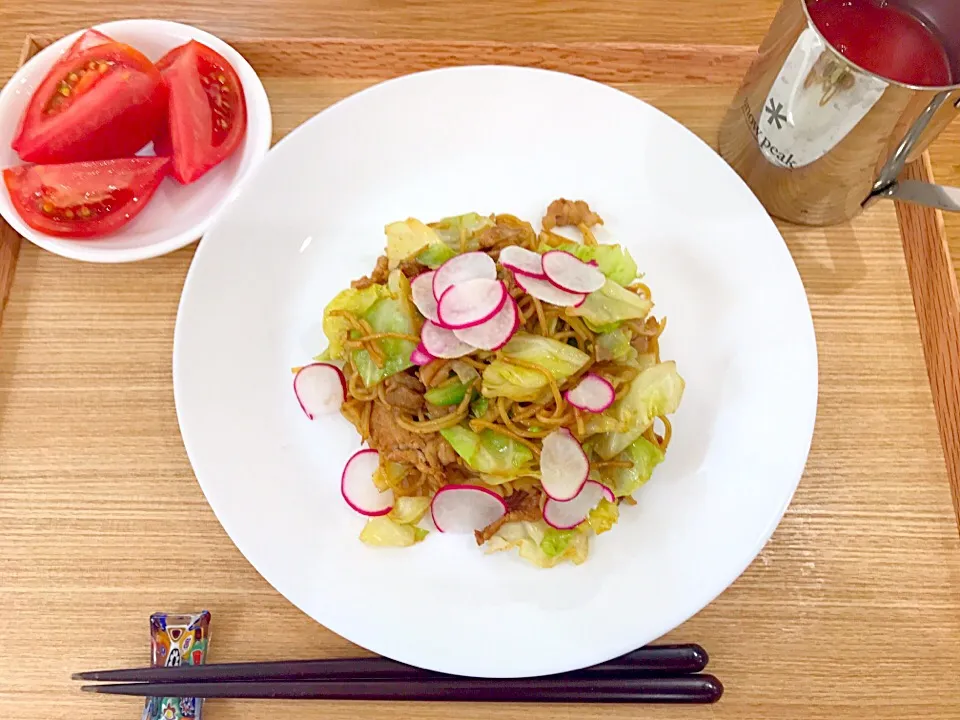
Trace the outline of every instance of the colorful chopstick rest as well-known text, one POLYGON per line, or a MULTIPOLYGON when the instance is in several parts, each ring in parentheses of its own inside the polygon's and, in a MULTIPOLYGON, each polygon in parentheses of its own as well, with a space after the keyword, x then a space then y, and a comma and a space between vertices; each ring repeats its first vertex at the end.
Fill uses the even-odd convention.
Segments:
MULTIPOLYGON (((157 613, 150 616, 151 664, 156 667, 167 667, 204 664, 210 639, 210 613, 204 610, 198 613, 189 614, 157 613)), ((193 698, 155 697, 147 698, 141 720, 200 720, 203 699, 193 698)))

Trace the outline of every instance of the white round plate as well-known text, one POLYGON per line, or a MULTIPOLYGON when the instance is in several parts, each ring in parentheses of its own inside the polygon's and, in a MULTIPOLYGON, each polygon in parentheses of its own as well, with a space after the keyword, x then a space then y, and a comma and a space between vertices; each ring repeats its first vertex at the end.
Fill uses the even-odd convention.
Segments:
MULTIPOLYGON (((169 21, 150 19, 130 19, 101 24, 92 27, 117 41, 127 43, 155 62, 172 49, 194 39, 208 46, 224 57, 235 69, 243 87, 247 109, 247 130, 245 138, 235 153, 196 182, 184 186, 169 177, 163 181, 145 209, 132 221, 113 233, 92 239, 78 240, 51 236, 33 229, 24 222, 12 204, 6 186, 0 181, 0 214, 19 234, 46 250, 71 259, 107 263, 129 262, 159 256, 176 250, 198 239, 269 149, 272 131, 270 105, 261 81, 247 61, 224 41, 195 27, 169 21)), ((51 44, 22 67, 0 91, 0 169, 24 164, 10 145, 30 98, 49 70, 84 31, 77 31, 51 44)), ((152 145, 148 145, 139 155, 154 155, 152 145)))
POLYGON ((507 67, 467 67, 411 75, 370 88, 320 113, 276 146, 201 242, 185 284, 176 325, 173 366, 176 405, 185 447, 206 497, 230 537, 263 577, 298 607, 328 628, 378 654, 433 670, 486 677, 528 676, 571 670, 612 658, 657 639, 704 607, 744 570, 771 536, 799 481, 811 442, 817 400, 817 358, 812 321, 801 280, 781 236, 755 197, 724 162, 691 132, 649 105, 601 84, 558 73, 507 67), (587 563, 542 571, 507 553, 486 556, 470 537, 433 534, 412 549, 370 549, 356 539, 365 521, 346 506, 338 491, 341 468, 360 443, 354 428, 338 415, 308 422, 293 395, 291 370, 325 348, 320 319, 327 300, 371 269, 384 247, 383 225, 409 216, 428 221, 469 211, 511 213, 538 223, 548 202, 560 196, 586 199, 606 220, 600 240, 625 243, 639 263, 667 325, 662 356, 676 360, 687 385, 666 459, 613 530, 593 540, 587 563))

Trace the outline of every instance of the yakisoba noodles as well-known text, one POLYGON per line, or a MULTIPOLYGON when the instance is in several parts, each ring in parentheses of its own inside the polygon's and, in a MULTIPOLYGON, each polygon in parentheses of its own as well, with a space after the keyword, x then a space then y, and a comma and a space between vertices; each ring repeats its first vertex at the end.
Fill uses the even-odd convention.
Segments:
POLYGON ((520 556, 542 567, 586 560, 589 535, 608 531, 619 520, 620 508, 647 480, 668 449, 673 429, 667 416, 678 408, 684 385, 673 362, 661 359, 660 341, 667 323, 651 314, 654 296, 625 247, 599 243, 593 229, 603 221, 582 201, 557 200, 549 206, 538 234, 530 224, 511 215, 461 215, 427 225, 413 219, 388 225, 386 251, 369 274, 336 296, 325 309, 323 325, 330 346, 317 360, 341 367, 344 390, 340 411, 356 428, 368 449, 350 459, 343 475, 343 495, 353 508, 370 517, 360 539, 373 546, 408 546, 423 540, 429 531, 474 532, 478 544, 490 551, 518 548, 520 556))

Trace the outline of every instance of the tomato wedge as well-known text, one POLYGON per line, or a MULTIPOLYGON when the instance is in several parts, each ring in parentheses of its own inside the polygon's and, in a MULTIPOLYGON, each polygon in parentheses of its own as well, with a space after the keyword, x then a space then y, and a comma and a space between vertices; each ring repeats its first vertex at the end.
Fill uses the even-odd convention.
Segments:
MULTIPOLYGON (((68 63, 85 50, 104 44, 114 42, 111 38, 95 30, 87 30, 68 48, 48 74, 49 75, 60 71, 62 66, 68 63)), ((11 144, 12 149, 19 151, 26 119, 26 112, 21 118, 14 139, 11 144)))
POLYGON ((59 163, 112 158, 133 155, 152 139, 163 122, 166 106, 166 88, 156 67, 140 52, 123 43, 107 42, 80 49, 80 43, 90 44, 100 39, 94 36, 79 39, 63 59, 54 66, 33 95, 22 120, 21 130, 13 145, 24 161, 43 163, 59 163))
POLYGON ((74 238, 87 238, 112 232, 129 222, 141 212, 169 170, 170 158, 137 157, 131 158, 52 165, 22 166, 3 170, 3 178, 14 206, 28 226, 50 235, 74 238))
POLYGON ((246 130, 246 110, 243 89, 235 70, 223 57, 210 48, 194 40, 172 50, 157 63, 169 92, 168 126, 154 139, 157 155, 171 155, 173 160, 173 176, 183 184, 192 183, 232 154, 240 144, 246 130))
POLYGON ((71 46, 58 62, 62 62, 71 60, 78 55, 91 48, 101 45, 115 42, 112 38, 94 29, 90 29, 85 31, 71 46))

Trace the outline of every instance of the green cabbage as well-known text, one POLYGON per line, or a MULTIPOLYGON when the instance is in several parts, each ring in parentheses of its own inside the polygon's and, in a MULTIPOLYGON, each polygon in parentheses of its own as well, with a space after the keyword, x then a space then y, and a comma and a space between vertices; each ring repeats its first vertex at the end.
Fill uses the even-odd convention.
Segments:
POLYGON ((637 265, 627 249, 617 245, 577 245, 573 253, 580 259, 586 262, 596 261, 601 272, 611 280, 622 286, 626 286, 632 283, 637 278, 638 272, 637 265))
POLYGON ((484 474, 508 479, 528 474, 532 469, 533 453, 529 448, 507 436, 487 428, 478 434, 461 425, 440 430, 441 434, 453 448, 458 455, 463 458, 471 469, 484 474))
MULTIPOLYGON (((587 534, 579 532, 573 532, 564 548, 551 557, 541 546, 550 530, 554 530, 541 520, 537 522, 506 522, 500 529, 486 544, 488 553, 518 549, 520 557, 541 568, 551 568, 566 560, 579 565, 586 560, 589 546, 587 534)), ((548 548, 557 549, 556 541, 548 541, 548 548)))
POLYGON ((462 401, 466 393, 467 385, 457 381, 445 383, 442 385, 429 390, 423 395, 427 402, 438 407, 457 405, 462 401))
POLYGON ((612 468, 604 472, 604 477, 610 484, 616 496, 621 497, 631 495, 650 479, 656 465, 663 461, 665 454, 661 449, 643 437, 639 437, 617 456, 618 460, 629 461, 633 463, 633 468, 612 468))
MULTIPOLYGON (((323 329, 328 341, 328 348, 316 359, 323 360, 347 360, 344 343, 347 339, 359 337, 359 332, 352 329, 347 319, 331 314, 336 310, 346 310, 366 320, 375 332, 393 332, 417 336, 419 332, 419 318, 410 298, 409 281, 398 269, 389 274, 388 286, 373 284, 362 290, 348 289, 341 292, 324 309, 323 329)), ((352 350, 353 358, 362 379, 367 387, 371 387, 387 377, 413 366, 410 356, 416 346, 413 342, 401 339, 386 339, 377 341, 386 358, 382 367, 377 367, 366 350, 352 350)))
MULTIPOLYGON (((401 339, 386 339, 377 341, 386 356, 382 367, 377 366, 366 350, 354 350, 354 360, 361 377, 367 387, 372 387, 387 377, 411 367, 410 356, 416 346, 413 342, 401 339)), ((417 331, 415 320, 408 314, 404 312, 401 303, 393 299, 382 299, 363 316, 370 324, 375 333, 392 332, 416 335, 417 331)))
POLYGON ((587 422, 587 432, 597 432, 594 418, 603 418, 607 423, 612 418, 616 423, 616 428, 597 438, 591 438, 591 446, 603 459, 610 460, 632 444, 653 422, 657 416, 673 413, 677 410, 683 393, 685 383, 677 371, 675 362, 670 361, 657 364, 642 371, 631 383, 627 391, 603 415, 590 417, 587 422))
POLYGON ((597 360, 600 362, 611 360, 619 361, 628 357, 632 349, 631 342, 631 334, 625 328, 620 328, 604 333, 597 336, 596 341, 596 346, 597 360))
POLYGON ((323 322, 323 329, 328 341, 328 347, 317 359, 323 360, 346 359, 346 355, 343 344, 348 338, 351 326, 348 319, 330 314, 336 310, 345 310, 362 317, 379 301, 390 297, 390 293, 386 286, 375 284, 361 290, 350 288, 339 293, 328 303, 324 311, 323 322))
POLYGON ((627 249, 615 244, 587 245, 571 241, 555 246, 544 243, 538 248, 541 253, 557 249, 562 250, 574 255, 584 262, 596 261, 599 269, 606 277, 622 286, 626 286, 634 282, 638 274, 638 266, 627 249))
POLYGON ((421 520, 429 508, 431 501, 429 497, 418 497, 402 496, 395 498, 394 506, 388 515, 393 521, 402 524, 414 525, 421 520))
POLYGON ((457 253, 464 250, 471 251, 479 249, 477 238, 483 230, 494 226, 494 220, 490 217, 480 215, 476 213, 468 213, 463 215, 445 218, 435 223, 431 223, 429 227, 433 229, 441 240, 451 249, 457 253))
POLYGON ((550 384, 544 373, 508 362, 511 358, 538 365, 548 371, 559 384, 579 370, 588 362, 589 356, 573 346, 548 338, 519 331, 500 351, 500 356, 486 367, 482 374, 482 394, 487 397, 503 396, 516 401, 535 401, 550 384))
POLYGON ((405 221, 395 222, 386 226, 385 231, 387 238, 386 249, 389 266, 392 269, 397 267, 401 262, 414 256, 430 246, 436 244, 441 244, 441 239, 435 230, 429 227, 418 220, 412 218, 405 221))
POLYGON ((586 522, 593 531, 598 535, 609 530, 618 522, 619 516, 619 506, 615 503, 603 498, 597 506, 589 512, 586 522))
POLYGON ((436 229, 412 218, 405 221, 392 223, 386 226, 388 266, 393 269, 403 261, 415 255, 418 262, 433 269, 435 269, 459 252, 445 243, 436 229))
MULTIPOLYGON (((586 435, 591 436, 598 436, 603 433, 618 432, 621 427, 621 423, 614 417, 605 413, 601 414, 593 414, 587 415, 584 419, 586 435)), ((586 444, 592 447, 599 437, 590 437, 586 444)))
POLYGON ((471 401, 470 406, 470 413, 475 418, 482 418, 487 412, 489 408, 489 400, 482 396, 478 396, 471 401))
POLYGON ((597 332, 606 332, 616 329, 622 321, 633 319, 645 319, 654 305, 651 301, 626 289, 609 278, 602 288, 588 295, 583 303, 578 307, 570 308, 569 313, 583 318, 591 329, 597 332))
POLYGON ((429 531, 407 524, 402 524, 394 521, 385 515, 371 518, 360 533, 360 540, 368 545, 378 547, 409 547, 423 540, 429 531))
POLYGON ((547 555, 552 558, 560 555, 567 549, 577 530, 561 530, 551 527, 545 531, 544 536, 540 543, 540 549, 547 555))
POLYGON ((424 249, 416 256, 416 260, 420 263, 432 269, 436 269, 445 262, 456 255, 458 253, 442 242, 431 245, 424 249))

